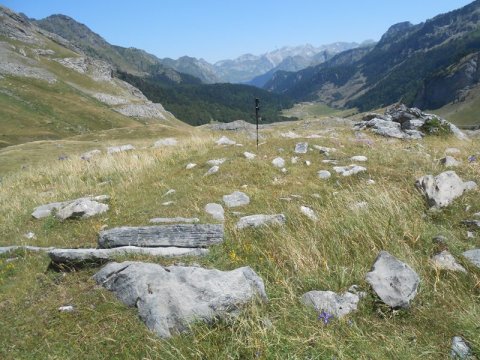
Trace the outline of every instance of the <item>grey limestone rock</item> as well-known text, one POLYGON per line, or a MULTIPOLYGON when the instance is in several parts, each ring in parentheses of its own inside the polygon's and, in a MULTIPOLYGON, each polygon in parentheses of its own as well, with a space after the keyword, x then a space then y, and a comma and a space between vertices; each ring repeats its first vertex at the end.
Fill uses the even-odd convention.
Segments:
POLYGON ((366 280, 372 287, 375 292, 384 303, 393 308, 408 308, 416 295, 420 281, 419 277, 415 271, 410 267, 385 251, 381 251, 374 263, 371 271, 366 276, 366 280))
POLYGON ((205 206, 204 210, 216 220, 220 221, 224 221, 224 211, 223 207, 219 204, 213 203, 209 203, 205 206))
POLYGON ((101 150, 97 149, 93 149, 95 150, 91 150, 80 155, 80 158, 83 160, 89 161, 94 157, 100 154, 101 154, 101 150))
POLYGON ((301 212, 311 220, 313 221, 317 221, 318 220, 318 216, 316 214, 313 209, 310 208, 305 206, 301 206, 300 209, 301 212))
POLYGON ((154 147, 156 148, 161 147, 165 147, 176 146, 178 143, 177 139, 173 138, 165 138, 163 139, 158 140, 154 143, 154 147))
POLYGON ((86 198, 82 199, 78 199, 72 202, 60 206, 55 214, 56 217, 61 220, 72 219, 84 219, 104 213, 109 210, 109 206, 105 204, 86 198))
POLYGON ((462 254, 465 258, 466 258, 474 265, 479 268, 480 268, 480 249, 474 249, 466 251, 462 254))
POLYGON ((257 227, 269 225, 284 225, 286 221, 286 216, 282 214, 268 215, 258 214, 256 215, 252 215, 243 217, 237 222, 236 227, 238 229, 243 229, 249 227, 257 227))
POLYGON ((435 267, 442 270, 457 271, 466 273, 467 272, 465 268, 456 262, 456 261, 452 254, 446 250, 445 250, 440 253, 435 255, 431 258, 431 261, 434 267, 435 267))
POLYGON ((308 143, 304 142, 300 142, 302 143, 297 143, 295 146, 294 152, 298 154, 303 154, 307 153, 308 149, 308 143))
POLYGON ((368 170, 364 167, 353 164, 352 165, 346 166, 337 166, 332 168, 338 173, 345 177, 357 174, 358 173, 368 170))
POLYGON ((246 205, 250 203, 250 198, 245 193, 238 191, 236 191, 231 194, 223 196, 223 201, 227 207, 231 208, 233 207, 237 207, 246 205))
POLYGON ((218 172, 220 168, 218 165, 214 165, 216 166, 212 166, 204 175, 204 176, 208 176, 214 174, 218 172))
POLYGON ((198 267, 171 266, 163 267, 157 264, 135 262, 109 263, 94 276, 94 280, 108 290, 113 292, 119 300, 128 306, 137 307, 141 319, 151 331, 164 339, 188 330, 190 323, 197 321, 210 322, 238 312, 241 307, 257 299, 264 302, 268 301, 262 279, 249 267, 244 267, 229 271, 223 271, 198 267))
POLYGON ((302 295, 301 301, 306 305, 314 307, 317 312, 325 311, 326 312, 333 315, 338 318, 342 318, 351 312, 357 310, 357 305, 360 299, 359 296, 350 292, 346 292, 341 295, 331 291, 311 291, 302 295))
POLYGON ((285 160, 283 158, 279 157, 278 157, 273 160, 272 159, 272 163, 275 167, 280 168, 284 168, 285 164, 285 160))
POLYGON ((130 144, 126 144, 126 145, 115 146, 109 147, 107 148, 107 152, 108 154, 112 154, 122 152, 133 150, 136 148, 134 146, 130 144))
POLYGON ((206 163, 211 166, 216 166, 214 165, 218 166, 222 164, 226 161, 226 158, 219 158, 221 159, 216 159, 208 160, 206 163))
POLYGON ((356 162, 365 162, 369 159, 365 156, 361 155, 356 155, 358 156, 354 156, 350 158, 351 161, 356 162))
POLYGON ((470 346, 465 340, 465 339, 459 336, 456 336, 452 338, 451 352, 451 358, 456 359, 460 359, 462 360, 469 359, 472 354, 472 352, 470 346))
POLYGON ((106 249, 89 248, 73 249, 53 249, 48 252, 49 257, 53 263, 58 265, 62 264, 72 266, 83 266, 93 264, 100 264, 109 261, 112 257, 128 255, 148 255, 162 257, 200 256, 208 254, 209 249, 195 248, 188 248, 168 247, 154 248, 130 246, 121 247, 106 249))
POLYGON ((223 242, 224 229, 222 224, 178 224, 174 225, 163 225, 140 227, 122 227, 101 231, 99 235, 98 243, 101 248, 110 248, 131 245, 145 247, 168 247, 172 246, 179 247, 205 247, 223 242))
MULTIPOLYGON (((91 205, 98 210, 104 209, 106 208, 96 205, 100 202, 104 202, 109 200, 109 195, 101 195, 99 196, 91 197, 87 197, 61 202, 56 202, 43 205, 36 207, 33 212, 32 215, 34 218, 39 219, 47 217, 60 210, 65 208, 64 212, 66 213, 68 209, 72 209, 68 205, 75 204, 87 204, 91 205)), ((90 210, 89 214, 93 213, 90 210)), ((65 215, 61 215, 62 217, 65 215)))
POLYGON ((236 143, 236 142, 232 140, 225 136, 223 136, 215 142, 218 145, 235 145, 236 143))
POLYGON ((244 152, 243 154, 246 159, 251 160, 255 159, 256 155, 256 154, 248 152, 244 152))
POLYGON ((441 159, 440 158, 440 163, 446 167, 457 167, 462 164, 461 163, 461 162, 455 159, 455 158, 451 156, 447 156, 441 159))
POLYGON ((462 195, 467 190, 472 189, 477 185, 472 182, 463 182, 461 178, 453 171, 446 171, 435 177, 431 175, 426 175, 416 180, 416 185, 425 196, 430 207, 440 208, 448 206, 451 202, 462 195))

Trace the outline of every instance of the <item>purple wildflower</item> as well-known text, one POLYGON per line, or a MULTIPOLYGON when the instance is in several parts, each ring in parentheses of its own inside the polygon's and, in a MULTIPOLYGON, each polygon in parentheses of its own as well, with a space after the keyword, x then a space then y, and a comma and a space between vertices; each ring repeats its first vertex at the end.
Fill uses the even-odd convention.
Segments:
POLYGON ((477 161, 477 157, 474 155, 472 155, 468 157, 468 160, 471 164, 471 162, 475 162, 477 161))
POLYGON ((322 310, 318 317, 318 320, 322 320, 325 325, 327 325, 332 318, 334 317, 333 315, 328 313, 323 310, 322 310))

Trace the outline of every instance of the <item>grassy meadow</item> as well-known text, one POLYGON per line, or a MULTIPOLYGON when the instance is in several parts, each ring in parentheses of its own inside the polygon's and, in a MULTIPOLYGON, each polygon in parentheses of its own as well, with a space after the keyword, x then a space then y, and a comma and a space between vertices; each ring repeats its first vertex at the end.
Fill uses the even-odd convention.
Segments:
MULTIPOLYGON (((480 210, 480 194, 478 190, 467 193, 442 212, 428 212, 424 199, 414 187, 415 179, 426 174, 436 175, 445 170, 438 162, 447 147, 459 147, 463 164, 455 171, 465 180, 479 180, 480 162, 467 163, 467 156, 480 152, 478 142, 461 142, 453 138, 431 137, 419 142, 387 139, 368 134, 372 143, 357 141, 352 130, 342 127, 326 130, 320 120, 275 126, 262 132, 266 138, 256 150, 254 141, 241 134, 214 132, 189 128, 181 131, 162 127, 142 127, 136 132, 125 134, 121 129, 113 131, 113 139, 85 135, 63 142, 63 150, 71 156, 66 162, 51 158, 51 148, 44 144, 26 144, 38 157, 22 170, 1 161, 6 170, 0 184, 0 246, 23 244, 62 247, 90 247, 96 245, 97 233, 103 226, 146 225, 152 217, 199 217, 202 222, 212 222, 203 209, 208 202, 221 202, 222 196, 239 189, 251 197, 250 205, 226 210, 225 242, 212 248, 205 258, 165 259, 140 256, 127 258, 164 264, 195 263, 224 270, 250 265, 263 280, 270 300, 267 304, 252 303, 236 318, 210 324, 194 324, 188 333, 165 340, 159 339, 139 320, 136 310, 123 305, 109 292, 95 284, 91 277, 98 269, 92 268, 66 273, 51 271, 47 254, 21 251, 0 255, 0 359, 449 359, 452 336, 461 335, 469 341, 478 357, 480 353, 480 271, 462 258, 461 252, 480 246, 480 237, 467 238, 467 229, 459 223, 480 210), (379 302, 364 279, 380 250, 386 250, 416 270, 421 279, 420 291, 408 311, 391 311, 379 302), (358 311, 324 325, 314 310, 303 306, 298 298, 309 290, 346 291, 353 283, 368 291, 368 296, 360 301, 358 311), (85 220, 59 222, 54 217, 34 221, 30 214, 37 205, 89 195, 111 195, 110 210, 106 214, 85 220), (295 143, 300 141, 339 149, 329 157, 338 160, 340 165, 349 165, 351 155, 366 155, 368 172, 344 178, 334 174, 331 165, 322 163, 327 157, 314 150, 300 156, 297 164, 290 163, 295 143), (438 234, 446 235, 448 249, 467 270, 468 274, 439 271, 432 267, 428 259, 441 249, 431 241, 438 234), (245 215, 283 213, 287 219, 286 226, 237 231, 234 227, 238 217, 232 211, 242 211, 245 215), (107 145, 111 143, 134 143, 138 150, 114 155, 100 155, 89 162, 78 159, 79 152, 107 145), (166 136, 176 136, 180 143, 175 147, 152 149, 153 141, 166 136), (323 138, 300 140, 282 138, 279 134, 293 129, 301 135, 321 134, 323 138), (209 167, 206 160, 227 158, 217 174, 203 177, 209 167), (224 134, 244 146, 219 147, 213 142, 224 134), (277 155, 286 159, 288 172, 284 174, 270 164, 277 155), (299 211, 302 205, 312 207, 320 219, 314 223, 299 211), (330 170, 333 176, 326 182, 315 175, 319 170, 330 170), (61 314, 57 309, 63 305, 74 305, 75 312, 61 314), (256 159, 248 160, 243 157, 244 150, 257 153, 256 159), (36 234, 36 239, 28 240, 23 235, 30 230, 36 234), (199 164, 193 170, 185 170, 186 163, 199 164), (369 203, 366 209, 355 205, 361 202, 369 203), (176 194, 163 196, 170 189, 176 189, 176 194), (171 200, 176 202, 168 207, 160 204, 171 200)), ((20 150, 10 156, 21 156, 20 150)))

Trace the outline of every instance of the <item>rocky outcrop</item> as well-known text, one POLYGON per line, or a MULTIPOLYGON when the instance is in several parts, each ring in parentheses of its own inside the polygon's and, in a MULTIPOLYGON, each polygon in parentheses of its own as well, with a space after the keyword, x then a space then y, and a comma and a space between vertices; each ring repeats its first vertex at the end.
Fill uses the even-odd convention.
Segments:
POLYGON ((211 322, 216 319, 225 317, 233 313, 237 313, 240 307, 249 303, 256 299, 266 302, 268 300, 262 279, 249 267, 244 267, 229 271, 223 271, 198 267, 171 266, 166 267, 156 264, 134 262, 110 263, 93 276, 96 282, 115 294, 118 299, 128 306, 138 308, 139 316, 149 329, 162 338, 167 338, 187 330, 190 323, 197 321, 211 322))
POLYGON ((355 124, 354 129, 357 130, 371 129, 373 132, 383 136, 401 139, 421 139, 423 136, 431 134, 446 134, 450 133, 463 140, 467 138, 465 134, 458 129, 457 127, 446 120, 436 115, 425 113, 416 108, 409 108, 403 104, 397 104, 386 109, 383 115, 375 113, 369 113, 365 115, 362 122, 355 124))
POLYGON ((440 208, 448 206, 451 202, 462 195, 466 191, 476 188, 477 185, 471 181, 467 182, 463 182, 461 178, 453 171, 446 171, 434 177, 433 175, 426 175, 418 179, 415 184, 418 189, 424 194, 430 207, 435 208, 440 208))

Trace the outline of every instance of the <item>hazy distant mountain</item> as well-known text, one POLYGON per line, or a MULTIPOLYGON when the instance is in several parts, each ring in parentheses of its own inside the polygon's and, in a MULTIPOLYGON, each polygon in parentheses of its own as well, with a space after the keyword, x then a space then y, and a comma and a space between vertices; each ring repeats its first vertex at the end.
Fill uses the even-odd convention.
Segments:
POLYGON ((338 107, 357 107, 362 110, 380 107, 399 101, 425 108, 438 108, 448 103, 461 100, 471 87, 478 85, 480 71, 478 62, 480 51, 480 0, 477 0, 462 8, 448 13, 439 15, 423 23, 415 25, 405 22, 391 26, 378 43, 373 46, 354 49, 339 54, 319 65, 295 72, 276 72, 272 79, 265 85, 265 89, 290 96, 299 101, 316 100, 338 107))
POLYGON ((214 66, 203 59, 199 59, 192 57, 187 56, 183 56, 176 60, 169 58, 160 59, 161 63, 182 73, 189 74, 198 78, 203 82, 207 84, 218 83, 223 81, 217 76, 214 66))
POLYGON ((315 47, 309 44, 298 46, 286 46, 276 50, 259 55, 246 54, 232 60, 226 60, 220 61, 214 64, 216 75, 225 81, 236 83, 248 83, 257 84, 259 81, 251 81, 254 79, 267 73, 273 73, 278 70, 296 71, 310 65, 314 65, 324 61, 335 54, 358 46, 358 43, 350 43, 338 42, 336 43, 315 47))

